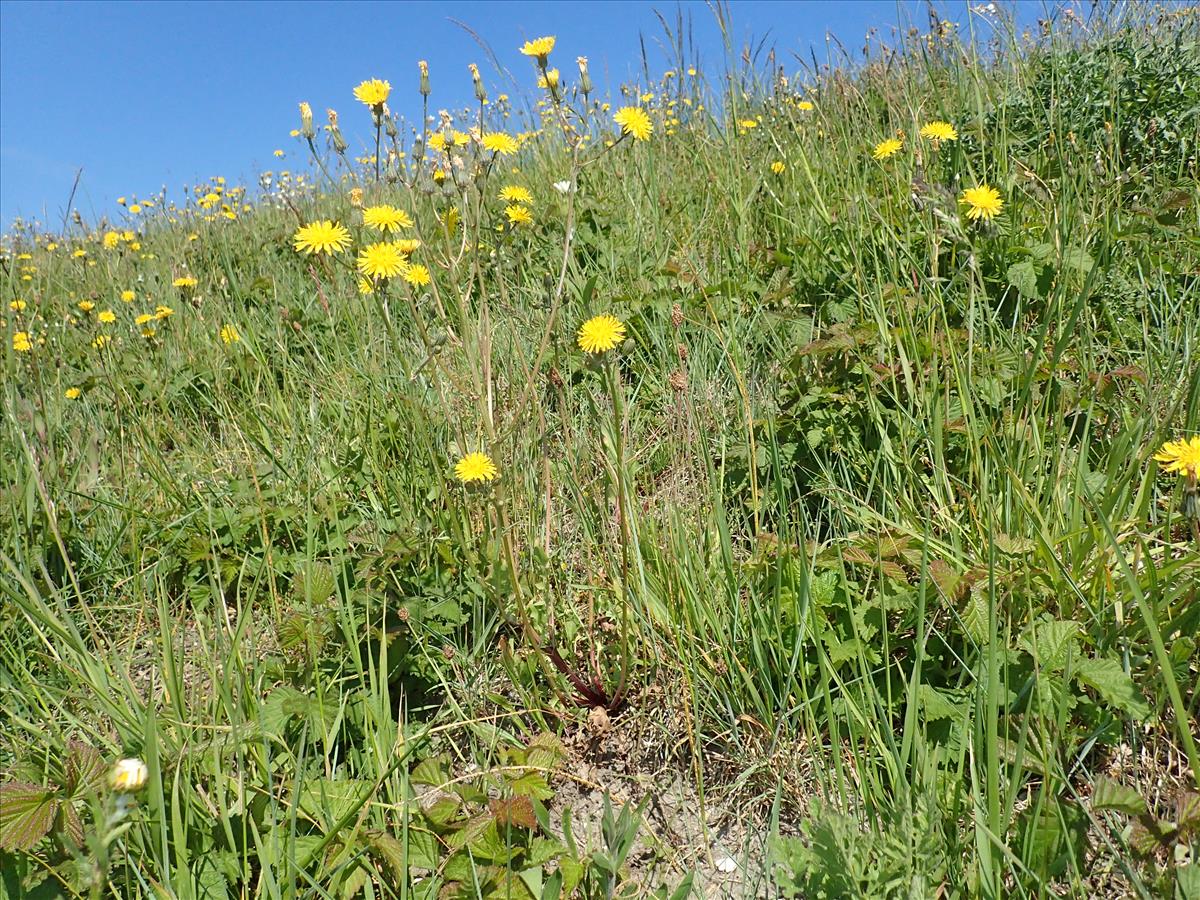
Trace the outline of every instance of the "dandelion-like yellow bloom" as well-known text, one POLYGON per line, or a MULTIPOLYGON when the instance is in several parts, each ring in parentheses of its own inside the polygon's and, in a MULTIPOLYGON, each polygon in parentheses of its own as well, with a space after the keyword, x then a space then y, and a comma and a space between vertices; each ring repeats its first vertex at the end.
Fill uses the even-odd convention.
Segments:
POLYGON ((404 228, 409 228, 413 226, 413 221, 407 212, 389 205, 380 205, 364 209, 363 214, 364 225, 385 233, 398 231, 404 228))
POLYGON ((195 288, 199 284, 196 278, 188 276, 181 276, 173 280, 173 286, 185 290, 190 290, 195 288))
POLYGON ((944 141, 956 141, 958 136, 956 129, 948 122, 938 120, 930 122, 923 126, 920 130, 920 135, 930 140, 936 145, 944 141))
POLYGON ((80 388, 74 387, 67 389, 64 393, 64 397, 69 400, 74 400, 81 396, 82 392, 80 388))
POLYGON ((454 470, 456 478, 462 483, 467 484, 478 482, 490 482, 498 476, 498 469, 488 454, 480 452, 469 453, 457 462, 454 470))
POLYGON ((532 225, 534 221, 530 209, 516 204, 505 207, 505 214, 510 225, 516 226, 521 225, 532 225))
POLYGON ((804 111, 811 111, 814 109, 814 105, 812 102, 804 100, 806 101, 800 101, 796 104, 798 109, 804 111))
POLYGON ((406 267, 405 255, 395 243, 387 242, 379 242, 368 246, 361 250, 357 258, 357 267, 359 272, 371 278, 381 279, 392 278, 403 274, 406 267))
POLYGON ((162 305, 156 306, 155 315, 155 319, 164 319, 168 318, 174 314, 174 310, 168 306, 162 305))
POLYGON ((370 79, 360 83, 353 91, 354 97, 372 109, 382 106, 388 98, 391 89, 390 82, 378 79, 370 79))
POLYGON ((577 336, 578 346, 585 352, 595 354, 606 352, 618 346, 624 339, 626 335, 625 325, 618 319, 610 315, 600 315, 587 320, 580 328, 577 336))
POLYGON ((82 300, 77 304, 78 308, 84 312, 89 312, 93 309, 95 305, 92 301, 86 300, 82 300))
POLYGON ((786 164, 778 160, 771 163, 770 168, 771 172, 777 175, 782 174, 786 169, 786 164))
POLYGON ((623 132, 631 135, 638 141, 648 140, 652 133, 653 126, 649 117, 645 110, 639 107, 626 106, 620 109, 614 116, 614 121, 621 126, 623 132))
POLYGON ((754 119, 747 119, 738 120, 738 125, 743 129, 749 130, 757 127, 759 123, 754 119))
POLYGON ((220 330, 219 334, 220 338, 224 344, 229 345, 240 341, 240 334, 235 326, 231 324, 224 324, 220 330))
POLYGON ((341 252, 350 247, 351 237, 345 226, 326 220, 309 223, 299 228, 294 235, 294 246, 297 252, 310 255, 323 253, 330 254, 341 252))
POLYGON ((120 295, 120 299, 124 302, 131 302, 135 299, 136 295, 134 291, 130 290, 123 290, 120 295))
POLYGON ((549 54, 554 48, 556 41, 555 36, 544 36, 524 43, 520 50, 523 55, 535 57, 540 65, 545 66, 549 54))
POLYGON ((15 299, 9 302, 9 306, 10 310, 17 312, 25 311, 27 305, 25 300, 20 299, 15 299))
POLYGON ((114 767, 109 775, 109 784, 113 790, 121 792, 134 792, 142 788, 147 782, 149 775, 148 767, 142 760, 134 758, 120 760, 114 767))
POLYGON ((408 239, 398 239, 393 242, 399 252, 407 256, 411 254, 421 247, 422 243, 419 239, 410 238, 408 239))
POLYGON ((103 245, 105 248, 110 250, 115 249, 119 246, 120 240, 120 234, 115 231, 109 231, 104 234, 102 240, 103 245))
POLYGON ((883 141, 876 145, 872 154, 874 159, 879 160, 884 160, 889 158, 894 155, 902 149, 903 145, 901 140, 895 138, 891 138, 883 141))
POLYGON ((111 310, 104 310, 99 313, 97 318, 100 323, 107 324, 113 324, 116 320, 116 314, 111 310))
POLYGON ((96 349, 103 349, 112 341, 112 337, 110 335, 100 334, 92 341, 91 346, 96 349))
POLYGON ((513 185, 507 185, 499 193, 499 199, 512 203, 519 203, 528 205, 532 205, 533 199, 529 191, 524 187, 513 185))
POLYGON ((431 281, 431 277, 428 268, 421 264, 410 264, 402 275, 404 281, 416 287, 428 285, 431 281))
POLYGON ((484 147, 488 150, 504 155, 511 155, 516 153, 519 148, 519 142, 512 136, 502 132, 492 132, 483 135, 482 142, 484 147))
POLYGON ((153 314, 148 313, 144 313, 138 315, 135 319, 135 324, 140 327, 144 326, 156 320, 157 317, 153 314))
POLYGON ((33 344, 28 333, 23 331, 18 331, 13 334, 12 341, 13 350, 17 352, 29 352, 33 349, 33 344))
POLYGON ((1200 479, 1200 435, 1173 441, 1165 442, 1157 453, 1152 457, 1157 461, 1163 464, 1165 471, 1178 474, 1191 479, 1200 479))
POLYGON ((358 281, 358 290, 361 296, 368 296, 374 293, 374 284, 369 278, 361 277, 358 281))
POLYGON ((966 214, 970 220, 990 220, 1002 211, 1003 205, 999 192, 986 184, 965 189, 959 200, 969 207, 966 214))

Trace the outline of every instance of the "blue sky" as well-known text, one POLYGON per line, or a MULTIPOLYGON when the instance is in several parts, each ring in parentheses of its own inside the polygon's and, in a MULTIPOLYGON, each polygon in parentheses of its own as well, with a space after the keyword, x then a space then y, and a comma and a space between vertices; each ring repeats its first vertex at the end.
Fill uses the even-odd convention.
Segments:
MULTIPOLYGON (((615 87, 640 67, 639 37, 644 38, 653 75, 667 67, 657 9, 673 22, 677 8, 689 16, 704 69, 718 71, 725 53, 715 17, 702 2, 453 2, 364 3, 222 2, 30 2, 0 1, 0 229, 19 215, 59 224, 78 168, 84 169, 74 205, 89 221, 111 210, 118 194, 150 195, 166 184, 176 197, 182 184, 217 175, 249 184, 262 169, 303 168, 301 148, 287 133, 297 125, 297 101, 308 100, 319 114, 330 105, 343 113, 343 125, 353 149, 370 127, 350 90, 370 76, 391 80, 394 109, 410 115, 416 108, 416 60, 428 59, 433 74, 431 108, 456 108, 472 98, 467 62, 478 62, 493 93, 508 89, 475 38, 453 20, 469 26, 495 53, 500 65, 527 87, 533 79, 532 64, 516 51, 522 40, 550 33, 559 37, 554 57, 569 78, 577 55, 588 55, 599 88, 615 87), (283 162, 271 156, 276 147, 289 152, 283 162)), ((901 20, 925 24, 924 4, 901 0, 811 3, 732 0, 734 46, 763 37, 786 59, 791 50, 825 58, 825 33, 832 32, 856 53, 869 27, 887 34, 901 20)), ((949 4, 953 18, 966 22, 965 4, 949 4)))

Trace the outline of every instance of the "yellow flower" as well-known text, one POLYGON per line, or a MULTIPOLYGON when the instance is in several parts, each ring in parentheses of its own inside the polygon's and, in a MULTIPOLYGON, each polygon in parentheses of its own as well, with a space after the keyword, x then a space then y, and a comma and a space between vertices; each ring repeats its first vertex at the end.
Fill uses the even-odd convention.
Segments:
POLYGON ((12 346, 14 351, 19 352, 29 352, 34 348, 28 332, 20 331, 14 333, 12 339, 12 346))
POLYGON ((389 205, 381 205, 367 208, 363 210, 363 219, 366 226, 386 233, 412 227, 413 221, 407 212, 389 205))
POLYGON ((112 789, 119 792, 134 792, 140 790, 147 782, 149 775, 148 767, 140 758, 121 759, 114 767, 109 775, 109 784, 112 789))
POLYGON ((359 272, 371 278, 391 278, 403 274, 406 267, 406 261, 404 255, 395 243, 379 242, 368 246, 361 250, 357 258, 357 267, 359 272))
POLYGON ((155 312, 155 318, 160 320, 168 318, 174 314, 174 310, 168 306, 162 305, 157 305, 155 312))
POLYGON ((413 264, 408 266, 402 276, 405 281, 414 286, 421 286, 428 285, 431 280, 431 276, 427 267, 420 264, 413 264))
POLYGON ((754 119, 747 119, 738 120, 738 125, 743 129, 749 130, 757 127, 759 123, 754 119))
POLYGON ((1179 474, 1190 479, 1200 479, 1200 435, 1173 441, 1165 442, 1157 453, 1152 458, 1163 464, 1166 472, 1179 474))
POLYGON ((70 400, 74 400, 81 396, 82 392, 80 388, 74 387, 67 389, 64 393, 64 397, 70 400))
POLYGON ((79 309, 85 312, 89 312, 94 308, 95 304, 88 300, 83 300, 77 304, 79 309))
POLYGON ((120 295, 120 299, 124 302, 132 302, 136 296, 134 291, 130 290, 123 290, 120 295))
POLYGON ((519 203, 531 205, 533 201, 531 194, 526 188, 520 186, 510 185, 504 187, 499 194, 499 199, 513 203, 519 203))
POLYGON ((777 175, 783 173, 786 169, 786 164, 778 160, 771 163, 770 168, 772 172, 777 175))
POLYGON ((390 93, 391 87, 389 82, 377 79, 370 79, 362 82, 353 90, 354 97, 369 107, 373 108, 380 107, 386 102, 390 93))
POLYGON ((181 276, 173 280, 173 286, 182 290, 186 291, 194 289, 197 286, 198 282, 194 277, 188 276, 181 276))
POLYGON ((626 333, 625 325, 618 319, 610 315, 601 315, 592 318, 583 323, 578 332, 577 339, 580 349, 588 353, 596 354, 608 351, 616 347, 624 340, 626 333))
POLYGON ((536 57, 539 65, 545 66, 549 53, 553 50, 556 40, 555 36, 545 36, 530 41, 526 41, 520 49, 521 54, 528 56, 536 57))
POLYGON ((955 141, 958 136, 957 132, 952 124, 938 120, 926 124, 920 130, 920 135, 932 141, 935 146, 944 141, 955 141))
POLYGON ((25 300, 20 299, 15 299, 9 302, 9 307, 12 311, 19 312, 24 311, 27 305, 25 300))
POLYGON ((465 485, 475 482, 490 482, 498 476, 498 470, 492 459, 486 454, 479 451, 468 454, 458 461, 454 470, 456 478, 465 485))
POLYGON ((410 255, 421 247, 421 242, 419 239, 411 238, 409 239, 399 239, 393 242, 399 252, 406 255, 410 255))
POLYGON ((140 327, 148 324, 157 318, 154 314, 146 313, 138 315, 135 319, 135 324, 140 327))
POLYGON ((903 144, 901 140, 895 138, 891 138, 883 141, 876 145, 872 154, 874 159, 879 160, 884 160, 894 155, 902 148, 903 144))
POLYGON ((105 324, 110 324, 116 321, 116 317, 114 312, 110 310, 104 310, 98 314, 98 322, 105 324))
POLYGON ((236 327, 231 324, 224 324, 220 330, 219 335, 224 344, 228 345, 240 341, 240 335, 236 327))
POLYGON ((814 104, 809 101, 799 101, 797 104, 797 108, 803 111, 810 111, 814 109, 814 104))
POLYGON ((109 335, 101 334, 94 339, 91 344, 92 347, 98 349, 103 349, 112 341, 112 337, 109 335))
POLYGON ((631 135, 638 141, 648 140, 652 133, 653 127, 649 117, 643 108, 628 106, 620 109, 614 116, 614 121, 621 126, 623 132, 631 135))
POLYGON ((492 132, 483 135, 482 142, 484 147, 488 150, 499 153, 503 155, 510 155, 514 154, 518 151, 519 147, 517 140, 510 135, 502 132, 492 132))
POLYGON ((74 250, 72 256, 75 258, 83 258, 87 256, 87 251, 81 248, 74 250))
POLYGON ((142 209, 141 205, 134 204, 128 207, 128 209, 131 214, 136 214, 140 213, 142 209))
POLYGON ((560 80, 560 73, 558 68, 546 70, 546 74, 538 79, 538 87, 544 89, 556 89, 560 80))
POLYGON ((120 234, 115 231, 108 231, 103 235, 102 242, 104 247, 110 250, 115 249, 119 246, 120 240, 120 234))
POLYGON ((534 221, 531 213, 527 207, 514 204, 510 205, 505 208, 505 214, 510 225, 516 226, 521 225, 532 225, 534 221))
POLYGON ((350 247, 351 237, 345 226, 326 220, 313 222, 303 226, 296 231, 293 238, 295 251, 309 255, 324 253, 329 254, 341 252, 350 247))
POLYGON ((365 296, 373 294, 374 290, 374 285, 368 278, 360 278, 358 282, 358 289, 360 294, 365 296))
POLYGON ((1001 212, 1003 205, 999 192, 985 183, 979 186, 965 189, 959 200, 969 207, 966 214, 969 219, 976 220, 980 219, 989 220, 1001 212))

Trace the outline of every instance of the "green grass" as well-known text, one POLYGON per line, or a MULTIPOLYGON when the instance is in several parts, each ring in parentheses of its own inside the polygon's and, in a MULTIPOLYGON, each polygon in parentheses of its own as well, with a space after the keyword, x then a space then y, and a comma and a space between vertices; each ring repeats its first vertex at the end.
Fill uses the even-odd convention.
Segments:
MULTIPOLYGON (((306 180, 280 177, 245 210, 214 182, 113 225, 15 229, 4 252, 0 706, 0 881, 10 895, 211 897, 684 896, 683 871, 631 863, 639 809, 573 829, 556 797, 580 760, 614 746, 632 769, 668 763, 701 802, 747 809, 756 890, 772 896, 1196 896, 1199 565, 1195 482, 1163 475, 1149 457, 1164 441, 1200 433, 1200 251, 1196 176, 1200 70, 1196 11, 1134 9, 1039 36, 932 29, 851 65, 772 78, 763 58, 693 75, 683 22, 667 30, 671 74, 640 85, 656 129, 650 141, 613 140, 612 111, 578 95, 572 71, 559 98, 531 89, 525 114, 500 101, 460 114, 456 128, 537 133, 511 158, 461 148, 446 180, 410 166, 413 134, 381 137, 405 155, 359 166, 314 141, 321 163, 306 180), (433 283, 359 293, 352 255, 369 241, 350 188, 411 212, 433 283), (291 237, 299 225, 325 217, 349 225, 356 246, 332 261, 296 254, 291 237), (602 313, 622 319, 628 340, 593 359, 574 342, 580 323, 602 313), (150 777, 127 812, 102 777, 114 761, 141 757, 150 777), (491 454, 501 478, 480 490, 454 481, 454 462, 476 449, 491 454), (994 221, 970 222, 958 195, 980 182, 997 187, 1005 207, 994 221), (497 192, 508 183, 531 190, 534 225, 509 227, 497 192), (959 139, 934 148, 917 131, 934 118, 954 123, 959 139), (581 742, 592 705, 608 705, 611 732, 581 742), (872 146, 901 130, 904 149, 876 162, 872 146), (135 316, 171 307, 145 339, 135 316), (136 239, 106 250, 102 234, 128 228, 136 239)), ((369 111, 343 110, 346 133, 369 133, 369 111)))

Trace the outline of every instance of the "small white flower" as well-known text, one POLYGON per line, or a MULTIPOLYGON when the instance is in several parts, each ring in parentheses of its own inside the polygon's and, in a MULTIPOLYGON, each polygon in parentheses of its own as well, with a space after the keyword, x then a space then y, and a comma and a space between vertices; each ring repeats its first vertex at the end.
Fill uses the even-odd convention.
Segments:
POLYGON ((137 758, 127 758, 119 761, 114 767, 109 776, 109 783, 113 790, 121 792, 133 792, 143 788, 148 778, 149 772, 146 763, 137 758))
POLYGON ((571 183, 567 180, 566 180, 553 183, 553 187, 559 192, 565 194, 571 190, 571 183))

